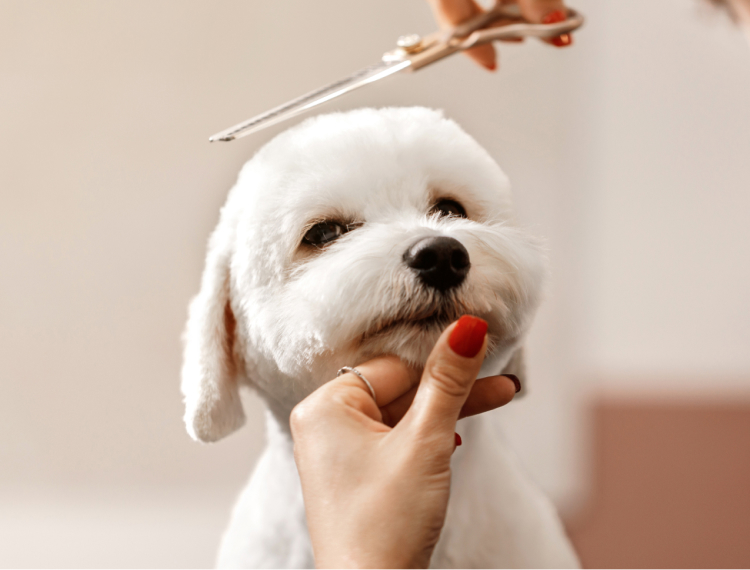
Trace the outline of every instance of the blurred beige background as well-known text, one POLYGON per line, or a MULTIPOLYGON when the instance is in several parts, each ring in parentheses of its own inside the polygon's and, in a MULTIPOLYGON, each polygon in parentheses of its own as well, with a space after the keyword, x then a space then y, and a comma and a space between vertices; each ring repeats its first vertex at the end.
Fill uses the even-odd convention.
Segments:
MULTIPOLYGON (((206 241, 241 164, 286 124, 230 144, 208 144, 208 135, 375 61, 403 32, 430 32, 435 26, 423 0, 119 1, 0 0, 0 566, 209 567, 232 503, 263 444, 262 406, 248 394, 248 427, 211 447, 191 442, 182 427, 179 389, 180 337, 189 298, 197 291, 206 241)), ((530 472, 570 517, 590 500, 592 486, 590 408, 592 400, 750 403, 750 50, 727 17, 694 0, 570 1, 589 18, 570 49, 558 50, 534 42, 500 47, 500 72, 492 75, 457 57, 415 74, 395 77, 326 105, 322 110, 391 105, 422 105, 443 108, 494 155, 512 179, 521 218, 548 241, 554 274, 530 341, 530 395, 494 414, 530 472)))

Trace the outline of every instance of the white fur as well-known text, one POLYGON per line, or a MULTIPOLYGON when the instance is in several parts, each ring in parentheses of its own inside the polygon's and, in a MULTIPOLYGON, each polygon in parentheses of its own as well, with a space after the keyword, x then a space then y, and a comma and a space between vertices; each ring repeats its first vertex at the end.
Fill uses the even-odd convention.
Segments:
MULTIPOLYGON (((288 426, 291 408, 346 365, 354 365, 382 353, 395 354, 412 363, 423 364, 442 328, 463 314, 474 314, 489 322, 490 351, 482 372, 499 373, 519 348, 539 301, 545 263, 538 242, 523 232, 514 222, 508 180, 490 156, 470 137, 439 112, 422 108, 364 109, 315 117, 277 136, 246 164, 226 203, 210 243, 200 294, 192 302, 186 331, 182 387, 186 405, 185 421, 191 437, 214 442, 240 427, 245 420, 238 391, 241 384, 254 388, 268 404, 268 445, 234 511, 219 553, 220 567, 299 567, 313 564, 288 426), (469 252, 472 267, 464 283, 442 296, 424 286, 402 260, 405 249, 423 237, 440 235, 456 238, 469 252), (300 244, 309 226, 325 219, 342 220, 355 228, 321 250, 300 244), (438 217, 427 213, 439 198, 457 199, 468 212, 468 219, 438 217), (437 314, 438 320, 416 322, 437 314)), ((465 444, 455 455, 452 496, 446 524, 431 563, 439 567, 570 567, 578 564, 552 506, 518 469, 509 451, 481 417, 462 421, 465 444)))

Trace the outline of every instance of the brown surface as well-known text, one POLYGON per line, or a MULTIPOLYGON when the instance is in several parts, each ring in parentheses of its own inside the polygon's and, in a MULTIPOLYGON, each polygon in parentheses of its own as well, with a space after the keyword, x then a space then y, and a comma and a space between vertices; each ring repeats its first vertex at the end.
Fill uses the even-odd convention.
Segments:
POLYGON ((712 404, 603 403, 595 406, 593 419, 594 439, 594 486, 589 506, 569 524, 570 534, 585 567, 687 567, 750 567, 750 404, 712 404))

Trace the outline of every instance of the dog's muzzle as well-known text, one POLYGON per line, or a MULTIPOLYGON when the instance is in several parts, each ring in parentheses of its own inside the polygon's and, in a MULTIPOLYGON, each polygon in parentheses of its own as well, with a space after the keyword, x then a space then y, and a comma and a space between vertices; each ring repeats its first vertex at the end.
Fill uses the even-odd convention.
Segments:
POLYGON ((403 257, 405 262, 417 275, 424 284, 440 291, 445 291, 458 286, 463 282, 470 269, 470 258, 467 250, 457 239, 441 236, 421 239, 407 249, 403 257))

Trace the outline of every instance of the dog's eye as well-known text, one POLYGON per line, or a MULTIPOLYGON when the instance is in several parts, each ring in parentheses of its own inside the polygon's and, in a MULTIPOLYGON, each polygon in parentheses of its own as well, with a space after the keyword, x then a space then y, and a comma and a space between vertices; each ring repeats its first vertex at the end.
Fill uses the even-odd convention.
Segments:
POLYGON ((429 212, 433 215, 438 214, 440 217, 447 216, 467 218, 467 214, 466 211, 462 205, 456 201, 449 199, 443 199, 435 204, 429 212))
POLYGON ((330 221, 318 223, 311 227, 306 233, 303 238, 303 243, 319 247, 333 241, 348 231, 346 227, 336 222, 330 221))

